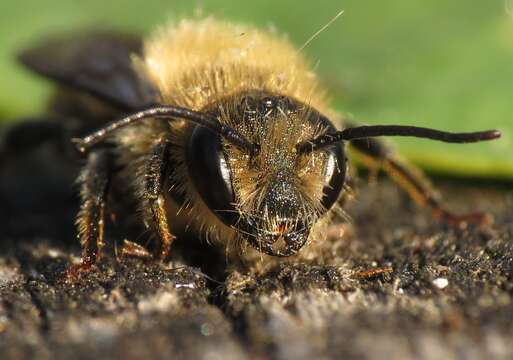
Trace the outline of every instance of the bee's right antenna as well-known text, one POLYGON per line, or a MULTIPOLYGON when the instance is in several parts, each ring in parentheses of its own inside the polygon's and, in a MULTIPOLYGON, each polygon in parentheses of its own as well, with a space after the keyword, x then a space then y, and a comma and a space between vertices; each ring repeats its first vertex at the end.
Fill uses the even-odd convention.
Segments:
POLYGON ((155 118, 172 120, 173 119, 183 119, 191 121, 205 127, 222 136, 234 145, 251 154, 255 153, 255 146, 234 129, 226 125, 221 123, 214 117, 202 112, 199 112, 184 108, 173 106, 164 105, 157 106, 131 114, 121 119, 116 120, 108 124, 104 127, 83 138, 73 139, 78 149, 81 153, 85 153, 91 148, 103 141, 114 132, 119 129, 145 119, 155 118))
POLYGON ((429 128, 411 126, 393 125, 376 125, 374 126, 363 126, 348 128, 337 132, 324 134, 312 140, 303 142, 297 145, 298 152, 303 153, 307 153, 328 147, 329 146, 341 141, 382 136, 409 136, 429 139, 452 143, 469 143, 497 139, 502 135, 499 130, 491 130, 479 132, 463 133, 453 133, 441 131, 429 128))

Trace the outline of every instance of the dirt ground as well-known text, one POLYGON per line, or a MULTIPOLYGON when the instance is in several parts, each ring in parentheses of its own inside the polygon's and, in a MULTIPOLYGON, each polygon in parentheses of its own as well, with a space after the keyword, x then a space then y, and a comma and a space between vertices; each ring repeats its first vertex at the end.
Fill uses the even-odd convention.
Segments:
MULTIPOLYGON (((329 265, 317 263, 282 263, 257 277, 234 271, 228 273, 210 268, 207 262, 196 261, 194 268, 186 261, 175 261, 160 266, 136 260, 105 259, 96 271, 73 282, 60 281, 62 272, 80 252, 74 236, 73 219, 76 209, 69 181, 52 169, 47 169, 55 178, 47 183, 31 176, 35 170, 28 168, 22 182, 4 177, 0 185, 3 206, 0 211, 3 224, 0 236, 0 350, 1 359, 94 359, 102 357, 125 359, 153 358, 236 359, 308 359, 355 358, 434 359, 513 358, 513 193, 511 186, 469 185, 439 180, 437 184, 452 208, 460 211, 476 209, 491 211, 495 218, 495 224, 486 229, 450 230, 432 220, 427 212, 418 209, 390 182, 383 180, 372 186, 361 180, 356 199, 347 208, 353 220, 332 252, 336 261, 329 265), (41 190, 45 186, 48 190, 43 197, 41 190)), ((205 257, 216 250, 206 248, 205 257)))

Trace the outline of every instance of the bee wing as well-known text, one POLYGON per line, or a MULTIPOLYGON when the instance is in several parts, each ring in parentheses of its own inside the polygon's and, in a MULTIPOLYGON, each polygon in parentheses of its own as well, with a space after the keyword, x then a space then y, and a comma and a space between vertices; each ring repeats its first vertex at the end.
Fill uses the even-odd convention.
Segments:
POLYGON ((154 103, 156 99, 155 90, 146 82, 142 79, 132 65, 131 55, 142 53, 142 42, 139 37, 125 34, 106 32, 99 32, 76 36, 53 38, 37 46, 22 52, 17 56, 20 62, 34 72, 51 79, 61 84, 90 94, 122 110, 131 110, 140 109, 154 103))

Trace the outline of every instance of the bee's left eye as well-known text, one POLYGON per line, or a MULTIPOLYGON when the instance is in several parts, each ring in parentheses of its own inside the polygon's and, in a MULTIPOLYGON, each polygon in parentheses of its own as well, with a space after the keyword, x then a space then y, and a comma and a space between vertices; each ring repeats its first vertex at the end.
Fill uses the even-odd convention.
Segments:
POLYGON ((190 176, 198 192, 205 203, 216 215, 223 222, 228 225, 232 225, 236 223, 238 217, 233 204, 235 200, 233 191, 230 167, 223 151, 221 140, 219 135, 202 126, 196 126, 191 135, 187 148, 186 160, 190 176))

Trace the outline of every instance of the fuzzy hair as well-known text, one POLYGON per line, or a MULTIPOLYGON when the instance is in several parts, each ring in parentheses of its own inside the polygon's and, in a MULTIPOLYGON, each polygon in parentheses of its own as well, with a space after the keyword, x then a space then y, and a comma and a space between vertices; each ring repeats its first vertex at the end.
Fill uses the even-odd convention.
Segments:
MULTIPOLYGON (((185 20, 159 30, 146 41, 143 56, 134 58, 134 65, 145 79, 156 87, 162 104, 176 105, 200 111, 222 103, 220 121, 234 125, 224 98, 238 99, 236 95, 250 91, 257 91, 285 96, 305 104, 331 117, 335 113, 329 109, 316 77, 299 51, 284 37, 272 32, 266 32, 250 27, 222 22, 211 18, 201 20, 185 20)), ((184 227, 198 231, 210 240, 224 242, 229 254, 240 253, 244 244, 235 230, 224 225, 204 203, 189 177, 185 156, 185 148, 193 126, 186 121, 175 121, 163 126, 161 122, 148 120, 141 124, 119 131, 115 140, 123 150, 119 152, 120 163, 129 166, 126 171, 139 195, 144 177, 132 175, 140 172, 142 159, 146 158, 155 144, 165 137, 172 143, 170 155, 175 165, 169 179, 170 187, 188 200, 180 207, 171 198, 167 198, 170 229, 176 233, 182 232, 184 227)), ((255 168, 265 169, 259 172, 245 171, 242 162, 247 161, 247 156, 228 146, 235 187, 242 200, 237 209, 242 213, 249 212, 261 196, 265 183, 265 175, 270 173, 266 156, 294 157, 293 169, 297 187, 310 205, 304 212, 313 226, 309 241, 319 244, 325 237, 323 231, 331 216, 330 212, 319 219, 317 215, 321 209, 320 200, 322 196, 322 166, 325 156, 322 152, 296 159, 295 146, 298 142, 311 138, 322 130, 305 125, 306 114, 300 113, 291 117, 283 115, 266 135, 269 139, 253 139, 264 145, 255 168)))

